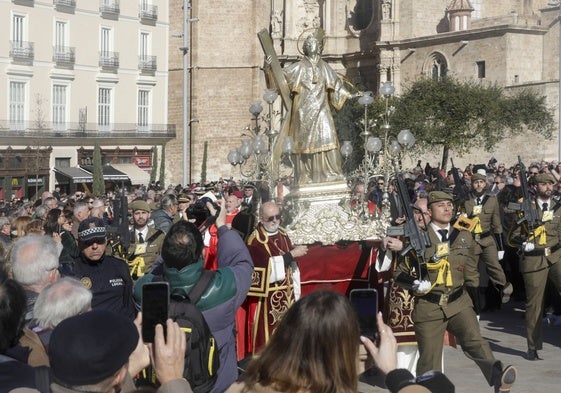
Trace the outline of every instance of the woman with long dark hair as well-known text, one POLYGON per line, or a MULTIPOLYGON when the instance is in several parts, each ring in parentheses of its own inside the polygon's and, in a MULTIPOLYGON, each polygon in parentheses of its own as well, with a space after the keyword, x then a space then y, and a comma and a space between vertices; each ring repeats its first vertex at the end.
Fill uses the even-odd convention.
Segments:
POLYGON ((60 236, 60 240, 62 245, 62 250, 59 257, 59 261, 61 265, 72 264, 74 259, 79 256, 79 251, 74 237, 71 232, 73 223, 71 213, 62 211, 59 209, 51 209, 46 216, 44 227, 46 236, 51 236, 54 238, 60 236))

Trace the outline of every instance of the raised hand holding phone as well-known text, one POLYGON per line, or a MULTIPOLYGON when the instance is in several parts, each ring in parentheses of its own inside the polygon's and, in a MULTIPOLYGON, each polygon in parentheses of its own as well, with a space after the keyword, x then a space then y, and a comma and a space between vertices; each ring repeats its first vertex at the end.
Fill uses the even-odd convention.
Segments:
POLYGON ((374 339, 375 336, 378 330, 377 325, 378 301, 378 297, 376 289, 372 288, 363 288, 361 289, 355 289, 351 290, 349 297, 358 318, 361 332, 361 335, 374 339))
POLYGON ((144 343, 153 343, 155 335, 155 328, 157 324, 161 324, 166 330, 166 322, 168 318, 169 298, 169 283, 161 281, 163 282, 155 282, 145 283, 142 287, 142 336, 144 343))

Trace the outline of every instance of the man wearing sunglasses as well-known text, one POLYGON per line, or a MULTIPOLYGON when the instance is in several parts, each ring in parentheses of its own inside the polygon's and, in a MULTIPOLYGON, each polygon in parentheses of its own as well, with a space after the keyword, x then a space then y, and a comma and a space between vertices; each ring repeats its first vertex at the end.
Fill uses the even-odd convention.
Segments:
POLYGON ((261 205, 258 225, 248 239, 247 243, 254 265, 254 277, 258 275, 258 284, 253 284, 248 294, 248 298, 243 306, 247 311, 248 328, 252 342, 246 347, 246 351, 255 353, 266 343, 287 310, 300 296, 300 275, 296 261, 296 258, 306 255, 308 249, 305 245, 294 246, 285 231, 280 227, 281 219, 280 207, 273 202, 269 201, 261 205))
POLYGON ((74 260, 73 274, 86 288, 90 289, 93 295, 92 300, 92 310, 103 309, 134 319, 136 313, 132 297, 132 289, 133 285, 126 262, 106 254, 107 239, 105 226, 102 219, 95 217, 89 217, 81 222, 78 229, 78 243, 80 251, 80 256, 74 260))

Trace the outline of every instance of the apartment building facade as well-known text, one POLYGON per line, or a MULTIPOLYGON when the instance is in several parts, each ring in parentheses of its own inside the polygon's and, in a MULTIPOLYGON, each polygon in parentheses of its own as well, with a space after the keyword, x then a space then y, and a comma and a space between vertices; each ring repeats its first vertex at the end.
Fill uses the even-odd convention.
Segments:
POLYGON ((167 1, 149 0, 0 0, 0 14, 3 22, 0 27, 0 91, 0 199, 21 198, 34 198, 44 190, 51 190, 58 186, 65 192, 87 188, 90 180, 81 167, 91 165, 94 145, 100 144, 104 165, 114 165, 131 182, 147 182, 150 172, 158 163, 152 163, 153 152, 175 137, 175 129, 167 122, 169 14, 167 1))

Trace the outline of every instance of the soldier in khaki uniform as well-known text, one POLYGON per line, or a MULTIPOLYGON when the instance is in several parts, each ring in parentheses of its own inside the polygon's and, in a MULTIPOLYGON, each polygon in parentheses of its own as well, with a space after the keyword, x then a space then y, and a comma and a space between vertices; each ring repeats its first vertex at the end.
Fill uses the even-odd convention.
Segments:
POLYGON ((127 255, 127 262, 133 279, 136 279, 151 271, 152 266, 160 254, 162 245, 165 235, 161 230, 154 228, 148 226, 151 209, 148 203, 142 200, 135 200, 130 205, 133 216, 133 231, 131 231, 131 240, 127 255))
POLYGON ((523 222, 509 233, 509 244, 520 246, 524 252, 520 265, 520 270, 524 280, 526 291, 526 310, 525 315, 528 351, 528 360, 540 360, 537 351, 542 349, 542 313, 544 293, 548 278, 554 283, 558 291, 561 292, 561 238, 561 204, 551 198, 555 181, 549 174, 540 174, 535 177, 536 189, 536 198, 532 201, 532 205, 538 212, 542 224, 530 232, 523 222))
MULTIPOLYGON (((474 244, 473 237, 469 231, 460 231, 450 226, 454 211, 452 195, 439 191, 434 191, 429 194, 428 208, 431 219, 428 229, 431 246, 427 248, 425 256, 427 262, 426 269, 421 281, 416 281, 412 289, 417 290, 413 315, 414 326, 419 348, 420 356, 417 367, 417 376, 431 370, 441 370, 444 333, 448 330, 457 337, 465 354, 479 366, 490 386, 494 386, 495 392, 507 391, 516 379, 517 372, 514 367, 509 366, 503 369, 502 363, 495 358, 487 341, 482 338, 471 300, 464 288, 464 269, 475 267, 474 244)), ((406 271, 408 267, 401 265, 402 271, 406 271)))
MULTIPOLYGON (((496 197, 486 191, 487 187, 487 182, 486 175, 479 173, 475 173, 472 177, 471 181, 472 191, 470 194, 470 198, 465 201, 465 213, 475 224, 471 230, 474 240, 474 253, 477 261, 484 263, 488 274, 492 282, 502 293, 502 299, 505 303, 509 301, 513 288, 511 284, 507 282, 505 274, 499 262, 499 252, 503 251, 502 241, 500 239, 503 230, 500 215, 500 208, 496 197), (494 238, 498 239, 498 245, 494 238)), ((470 275, 471 271, 466 269, 466 288, 474 304, 476 313, 480 314, 479 293, 479 273, 476 269, 473 276, 470 275)))

